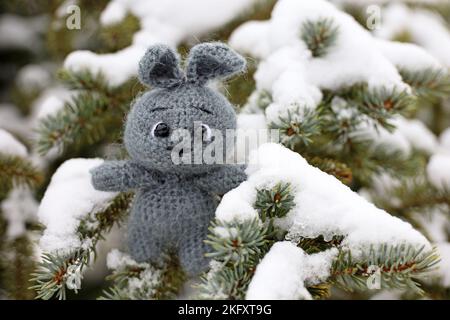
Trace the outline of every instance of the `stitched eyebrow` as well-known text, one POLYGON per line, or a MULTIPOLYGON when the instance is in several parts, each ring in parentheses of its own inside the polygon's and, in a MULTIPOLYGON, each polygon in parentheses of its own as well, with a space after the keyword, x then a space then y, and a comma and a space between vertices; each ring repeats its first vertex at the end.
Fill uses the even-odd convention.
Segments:
POLYGON ((195 107, 195 108, 200 110, 206 113, 211 114, 213 113, 209 110, 205 109, 201 107, 195 107))
MULTIPOLYGON (((149 110, 150 113, 163 110, 167 110, 170 108, 161 107, 157 107, 159 108, 156 108, 149 110)), ((201 107, 196 107, 195 105, 194 109, 195 108, 209 114, 213 114, 212 113, 211 111, 201 107)))
POLYGON ((157 108, 156 108, 149 110, 150 113, 162 110, 166 110, 169 108, 159 107, 157 108))

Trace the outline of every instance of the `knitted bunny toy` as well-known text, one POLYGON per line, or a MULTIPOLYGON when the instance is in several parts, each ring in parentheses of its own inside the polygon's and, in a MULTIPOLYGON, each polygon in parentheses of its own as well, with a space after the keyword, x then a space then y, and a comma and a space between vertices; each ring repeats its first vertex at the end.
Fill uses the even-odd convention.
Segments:
MULTIPOLYGON (((205 256, 208 248, 204 241, 207 236, 208 227, 217 206, 217 197, 213 194, 223 194, 240 184, 246 177, 242 166, 223 164, 187 163, 175 164, 172 157, 176 144, 171 136, 176 129, 183 129, 195 135, 195 123, 200 123, 201 144, 204 149, 212 142, 211 135, 212 128, 225 135, 225 130, 236 128, 236 116, 232 106, 224 96, 206 85, 209 80, 227 78, 244 70, 246 61, 226 45, 219 43, 205 43, 194 46, 188 57, 185 73, 180 67, 177 54, 165 45, 157 45, 150 47, 141 60, 139 66, 139 80, 152 88, 136 100, 127 118, 124 135, 124 143, 131 159, 126 161, 108 161, 91 171, 93 184, 96 189, 104 191, 123 191, 134 189, 136 193, 128 224, 128 245, 131 256, 138 262, 160 262, 162 253, 168 250, 176 250, 182 266, 189 276, 198 274, 206 269, 209 261, 205 256)), ((183 151, 178 151, 178 155, 183 156, 183 151)), ((223 147, 224 154, 228 151, 223 147)))

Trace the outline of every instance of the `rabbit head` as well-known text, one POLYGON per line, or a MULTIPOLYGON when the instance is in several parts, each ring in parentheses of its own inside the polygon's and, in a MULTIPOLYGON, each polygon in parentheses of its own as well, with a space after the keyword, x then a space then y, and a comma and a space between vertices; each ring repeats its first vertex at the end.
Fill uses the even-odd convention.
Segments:
MULTIPOLYGON (((221 93, 207 86, 209 80, 227 78, 245 70, 245 59, 227 46, 221 43, 203 43, 193 47, 188 56, 185 71, 180 68, 178 55, 171 49, 164 45, 156 45, 149 48, 139 64, 139 78, 142 83, 153 88, 136 100, 127 118, 124 137, 125 146, 130 156, 135 160, 148 167, 163 171, 195 173, 207 170, 207 166, 198 163, 174 163, 172 153, 178 141, 174 138, 173 133, 187 132, 194 139, 199 126, 202 133, 201 145, 204 149, 211 141, 211 132, 221 132, 224 138, 226 129, 236 129, 236 117, 233 107, 221 93)), ((226 152, 224 140, 222 151, 226 152)), ((191 149, 193 155, 193 145, 191 149)))

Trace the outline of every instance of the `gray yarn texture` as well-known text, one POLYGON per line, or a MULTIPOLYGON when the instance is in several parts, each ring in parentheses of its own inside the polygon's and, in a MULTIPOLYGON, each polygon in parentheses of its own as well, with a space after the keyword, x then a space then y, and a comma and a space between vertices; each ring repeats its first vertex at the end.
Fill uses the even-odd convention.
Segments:
MULTIPOLYGON (((175 164, 172 160, 171 154, 176 143, 169 136, 176 129, 184 129, 194 137, 196 130, 194 123, 200 123, 220 131, 224 135, 226 129, 236 129, 236 115, 230 102, 219 92, 207 86, 209 80, 225 79, 245 70, 245 59, 223 43, 203 43, 193 47, 188 56, 185 71, 179 66, 179 58, 173 50, 164 45, 156 45, 149 48, 139 63, 139 78, 142 83, 152 88, 134 102, 125 124, 124 143, 131 160, 119 161, 106 161, 100 166, 91 170, 92 184, 97 190, 108 191, 120 191, 135 190, 136 195, 132 207, 128 223, 128 247, 132 258, 139 262, 151 262, 160 263, 165 251, 177 251, 181 265, 189 276, 197 275, 207 269, 209 260, 205 255, 210 250, 204 242, 217 205, 217 195, 221 195, 238 186, 246 177, 243 166, 226 164, 175 164)), ((201 143, 204 149, 212 142, 205 138, 201 143)), ((223 147, 224 154, 228 151, 223 147)))

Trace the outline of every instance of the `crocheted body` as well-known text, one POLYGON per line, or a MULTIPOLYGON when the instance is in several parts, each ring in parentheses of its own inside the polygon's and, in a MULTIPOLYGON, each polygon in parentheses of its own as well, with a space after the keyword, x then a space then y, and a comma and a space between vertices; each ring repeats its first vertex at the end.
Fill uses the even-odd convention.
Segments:
POLYGON ((159 261, 163 253, 172 250, 177 251, 181 265, 188 274, 197 274, 207 267, 208 261, 204 254, 208 251, 204 241, 207 235, 209 223, 213 217, 217 203, 214 196, 196 185, 194 177, 187 180, 174 175, 165 176, 164 182, 155 187, 140 189, 136 194, 128 224, 128 247, 133 258, 138 262, 159 261))

